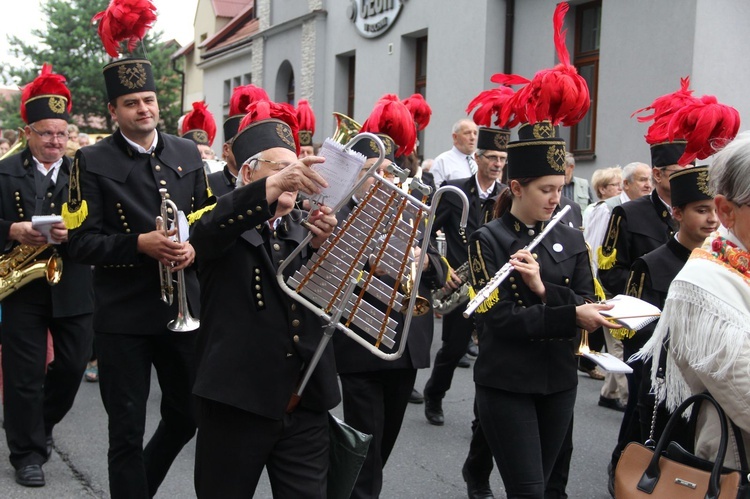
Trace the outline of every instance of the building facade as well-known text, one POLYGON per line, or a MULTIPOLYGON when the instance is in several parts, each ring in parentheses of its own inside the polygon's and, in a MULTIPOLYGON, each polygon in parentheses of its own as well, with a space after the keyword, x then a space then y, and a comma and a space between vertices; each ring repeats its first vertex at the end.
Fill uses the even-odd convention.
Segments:
MULTIPOLYGON (((420 155, 431 158, 451 147, 451 125, 466 114, 466 105, 478 92, 492 87, 490 76, 505 71, 530 78, 538 71, 558 63, 553 42, 552 16, 557 0, 475 0, 460 2, 443 0, 244 0, 244 7, 237 16, 203 40, 197 40, 186 74, 189 81, 199 73, 204 98, 217 119, 226 117, 232 88, 249 82, 264 87, 272 99, 294 103, 303 97, 309 100, 318 118, 314 140, 321 143, 335 129, 334 110, 363 122, 379 97, 392 92, 403 98, 420 91, 434 109, 431 123, 420 138, 420 155)), ((742 118, 750 117, 750 105, 740 83, 749 80, 750 68, 740 51, 750 44, 750 35, 745 27, 750 19, 750 3, 733 0, 594 0, 571 1, 565 23, 568 47, 572 60, 589 83, 593 104, 585 120, 574 129, 563 129, 561 133, 577 158, 577 176, 589 177, 594 169, 637 161, 650 162, 649 150, 643 138, 648 124, 640 124, 630 114, 652 102, 655 97, 678 89, 681 77, 690 76, 695 95, 710 94, 738 109, 742 118)), ((218 0, 199 0, 198 10, 205 16, 206 6, 218 0)), ((185 95, 185 109, 198 94, 185 95)), ((218 151, 222 140, 219 135, 214 147, 218 151)))

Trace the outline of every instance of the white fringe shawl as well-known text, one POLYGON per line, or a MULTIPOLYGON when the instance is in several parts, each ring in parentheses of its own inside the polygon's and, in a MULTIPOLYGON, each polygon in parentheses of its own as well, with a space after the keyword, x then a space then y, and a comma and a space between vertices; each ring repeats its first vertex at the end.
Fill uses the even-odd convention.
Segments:
POLYGON ((653 357, 651 380, 658 401, 666 400, 667 408, 672 411, 693 392, 675 362, 675 358, 680 359, 694 370, 720 380, 724 379, 742 351, 743 344, 750 335, 750 283, 746 282, 742 275, 713 258, 707 251, 698 249, 694 253, 670 286, 664 309, 652 337, 632 359, 646 359, 653 357), (656 375, 664 339, 668 333, 670 337, 669 355, 666 364, 666 381, 657 380, 656 375))

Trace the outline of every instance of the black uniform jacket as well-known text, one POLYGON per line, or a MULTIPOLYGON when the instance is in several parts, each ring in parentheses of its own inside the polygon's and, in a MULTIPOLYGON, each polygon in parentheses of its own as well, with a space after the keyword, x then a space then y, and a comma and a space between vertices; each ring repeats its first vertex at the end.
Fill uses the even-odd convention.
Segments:
MULTIPOLYGON (((627 285, 627 294, 644 300, 656 306, 662 311, 664 307, 669 287, 690 256, 691 251, 680 243, 675 237, 670 237, 667 243, 637 259, 633 263, 627 285)), ((626 339, 622 342, 627 344, 630 351, 636 351, 642 347, 652 334, 658 321, 654 321, 637 332, 633 338, 626 339)))
MULTIPOLYGON (((193 142, 159 132, 158 144, 153 154, 140 154, 133 150, 118 130, 113 135, 77 151, 76 159, 83 200, 87 203, 88 215, 79 228, 71 231, 69 251, 77 261, 96 266, 94 274, 95 300, 94 328, 96 332, 127 334, 163 334, 167 323, 177 317, 177 291, 170 307, 161 301, 158 261, 137 251, 138 235, 155 230, 155 218, 159 215, 161 203, 160 188, 166 188, 171 199, 186 215, 202 207, 207 201, 206 179, 201 158, 193 142)), ((193 316, 199 317, 199 289, 193 266, 184 271, 189 306, 193 316)))
MULTIPOLYGON (((336 331, 333 338, 338 373, 370 372, 389 369, 417 369, 430 367, 430 350, 433 338, 434 320, 431 298, 431 290, 440 288, 445 284, 447 267, 431 244, 428 248, 429 269, 422 272, 419 288, 419 296, 426 298, 430 303, 429 311, 423 316, 412 316, 405 351, 401 357, 393 361, 387 361, 379 358, 340 331, 336 331)), ((356 205, 352 200, 337 212, 339 226, 343 223, 356 205)), ((390 316, 398 322, 397 333, 401 333, 404 321, 402 313, 392 312, 390 316)), ((385 311, 385 304, 366 295, 366 299, 380 310, 385 311)), ((385 276, 382 280, 390 285, 395 282, 391 277, 385 276)), ((383 353, 393 353, 397 348, 391 349, 381 346, 383 353)), ((370 338, 366 333, 359 331, 363 337, 370 338)), ((357 331, 357 327, 352 327, 352 331, 357 331)), ((359 293, 359 287, 354 291, 359 293)), ((366 264, 365 269, 370 269, 366 264)))
POLYGON ((236 183, 236 178, 231 173, 226 165, 221 171, 218 171, 207 175, 209 185, 214 195, 218 197, 232 191, 235 187, 236 183))
POLYGON ((463 204, 458 196, 450 191, 443 194, 437 207, 433 231, 442 230, 445 234, 447 249, 447 259, 452 268, 456 268, 467 261, 467 251, 468 237, 481 226, 492 219, 494 206, 497 196, 505 189, 505 185, 496 183, 493 191, 488 199, 484 200, 480 199, 477 186, 476 175, 466 178, 444 181, 443 186, 449 185, 457 187, 465 193, 469 202, 469 214, 464 234, 459 230, 463 204))
POLYGON ((627 280, 633 261, 638 258, 666 243, 668 239, 674 235, 676 224, 667 208, 654 190, 651 194, 615 207, 610 217, 608 230, 601 248, 602 254, 599 258, 599 276, 602 284, 608 292, 614 295, 625 292, 627 280), (616 258, 613 266, 609 267, 603 260, 614 253, 616 258))
MULTIPOLYGON (((486 312, 474 314, 479 326, 480 355, 475 363, 474 379, 477 384, 513 392, 547 394, 572 388, 577 385, 576 358, 574 354, 577 348, 574 339, 577 333, 575 307, 594 297, 593 281, 588 253, 581 231, 558 223, 532 252, 537 258, 546 291, 546 304, 529 289, 515 270, 499 287, 499 301, 486 312)), ((488 223, 472 235, 469 247, 469 258, 474 289, 478 291, 510 259, 510 255, 527 246, 542 229, 544 224, 540 222, 531 230, 507 211, 503 216, 488 223)))
MULTIPOLYGON (((262 179, 217 198, 216 208, 206 213, 196 222, 191 240, 196 252, 201 288, 202 313, 197 352, 198 365, 194 393, 199 396, 233 406, 255 414, 274 419, 282 419, 288 403, 300 380, 304 366, 310 361, 322 336, 323 322, 305 307, 288 296, 280 288, 275 274, 281 259, 285 259, 302 241, 308 231, 299 224, 305 213, 295 210, 283 218, 276 230, 270 230, 267 223, 275 212, 276 202, 269 206, 266 200, 266 180, 262 179)), ((302 396, 300 404, 310 409, 320 411, 334 408, 340 401, 333 350, 329 343, 302 396)), ((287 277, 302 266, 313 253, 308 246, 286 270, 287 277)))
POLYGON ((562 195, 558 207, 555 212, 555 214, 561 210, 565 206, 571 206, 571 210, 559 222, 582 231, 583 225, 583 221, 581 208, 579 204, 562 195))
MULTIPOLYGON (((67 243, 54 246, 64 262, 61 280, 56 286, 50 286, 44 278, 35 280, 14 293, 6 299, 7 303, 16 302, 31 303, 47 303, 51 295, 53 317, 66 317, 93 312, 93 300, 92 275, 90 266, 76 263, 69 258, 67 243)), ((36 185, 34 176, 36 167, 30 149, 26 149, 0 162, 0 248, 5 254, 19 243, 8 239, 11 225, 16 222, 31 221, 35 209, 36 185)), ((68 183, 71 161, 64 156, 55 185, 48 184, 40 215, 60 214, 62 205, 68 200, 68 183)))

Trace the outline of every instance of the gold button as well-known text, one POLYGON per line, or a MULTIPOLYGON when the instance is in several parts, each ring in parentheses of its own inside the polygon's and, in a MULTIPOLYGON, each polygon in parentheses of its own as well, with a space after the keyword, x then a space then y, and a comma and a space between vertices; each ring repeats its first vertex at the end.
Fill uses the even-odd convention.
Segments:
POLYGON ((51 203, 50 206, 50 208, 55 208, 55 203, 51 203))
POLYGON ((126 218, 124 216, 120 216, 120 220, 123 220, 123 222, 126 218))
POLYGON ((132 231, 130 229, 126 229, 125 231, 126 233, 130 233, 132 231))
POLYGON ((297 319, 294 319, 292 322, 292 326, 296 328, 297 327, 299 327, 300 323, 301 322, 297 319))
POLYGON ((256 298, 259 300, 263 299, 262 298, 262 294, 258 293, 257 295, 256 293, 256 298))
POLYGON ((517 285, 516 284, 512 284, 511 287, 511 289, 515 289, 513 290, 517 289, 517 285))
POLYGON ((118 209, 117 212, 119 214, 123 214, 123 210, 122 209, 118 209))
POLYGON ((124 222, 123 225, 123 227, 128 227, 128 223, 126 222, 124 222))
POLYGON ((237 219, 241 221, 244 220, 244 216, 240 214, 240 215, 237 216, 237 219))
POLYGON ((510 277, 509 280, 511 283, 514 282, 515 282, 515 278, 514 277, 510 277))
POLYGON ((528 229, 528 234, 529 236, 533 236, 535 235, 535 231, 532 229, 528 229))
POLYGON ((260 282, 261 281, 261 277, 260 276, 256 276, 255 278, 256 282, 260 282))
POLYGON ((300 342, 299 341, 299 337, 298 335, 294 335, 293 337, 293 341, 296 343, 300 342))
POLYGON ((291 353, 287 353, 286 357, 288 358, 293 356, 293 354, 291 353))
POLYGON ((521 296, 517 293, 514 293, 514 297, 518 298, 519 297, 521 296))
POLYGON ((167 184, 166 180, 160 180, 160 185, 165 186, 167 184))
POLYGON ((222 224, 219 225, 220 229, 222 229, 226 228, 226 225, 222 224))
POLYGON ((169 199, 171 197, 170 193, 166 193, 165 196, 165 198, 169 199))
POLYGON ((570 283, 570 279, 568 278, 566 278, 565 281, 566 284, 569 284, 570 283))
POLYGON ((258 306, 262 307, 264 306, 264 302, 262 301, 258 301, 258 306))
POLYGON ((47 192, 47 198, 51 198, 52 197, 52 193, 51 192, 47 192))
POLYGON ((291 308, 292 311, 296 311, 297 307, 296 303, 292 303, 290 308, 291 308))
POLYGON ((173 214, 173 210, 170 206, 168 209, 167 207, 167 212, 171 214, 172 212, 173 214))
POLYGON ((520 305, 524 304, 523 303, 523 302, 522 300, 518 300, 517 304, 518 303, 520 305))
POLYGON ((156 171, 160 171, 161 170, 161 166, 160 165, 156 165, 155 168, 156 171))
POLYGON ((153 157, 155 157, 155 152, 152 152, 151 155, 153 157))
POLYGON ((119 208, 121 207, 121 203, 116 203, 116 207, 119 208))
POLYGON ((247 210, 246 213, 247 215, 251 215, 253 214, 252 210, 247 210))
POLYGON ((262 290, 261 289, 261 286, 259 285, 255 285, 255 289, 258 291, 262 290))
POLYGON ((262 230, 262 224, 259 224, 255 226, 256 230, 262 230))
POLYGON ((277 251, 281 250, 280 249, 280 245, 277 243, 276 242, 273 246, 273 249, 277 251))
POLYGON ((536 253, 532 253, 532 256, 535 260, 538 259, 538 254, 536 253))

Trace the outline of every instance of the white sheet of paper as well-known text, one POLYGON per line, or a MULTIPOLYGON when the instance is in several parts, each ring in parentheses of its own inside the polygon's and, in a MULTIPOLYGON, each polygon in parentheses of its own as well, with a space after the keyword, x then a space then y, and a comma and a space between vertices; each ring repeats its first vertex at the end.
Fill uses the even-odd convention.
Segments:
POLYGON ((32 216, 32 227, 41 233, 46 237, 47 243, 58 244, 60 243, 52 238, 50 230, 55 223, 62 222, 62 217, 59 215, 38 215, 36 216, 32 216))
POLYGON ((319 194, 314 196, 303 196, 320 205, 334 207, 349 194, 356 183, 358 174, 363 167, 366 160, 365 156, 360 153, 350 150, 345 150, 343 146, 327 138, 320 150, 319 155, 325 158, 325 163, 314 164, 311 168, 324 178, 330 185, 319 194))
POLYGON ((189 237, 190 237, 188 220, 183 211, 179 210, 177 219, 178 229, 178 233, 181 241, 184 242, 188 241, 189 237))

